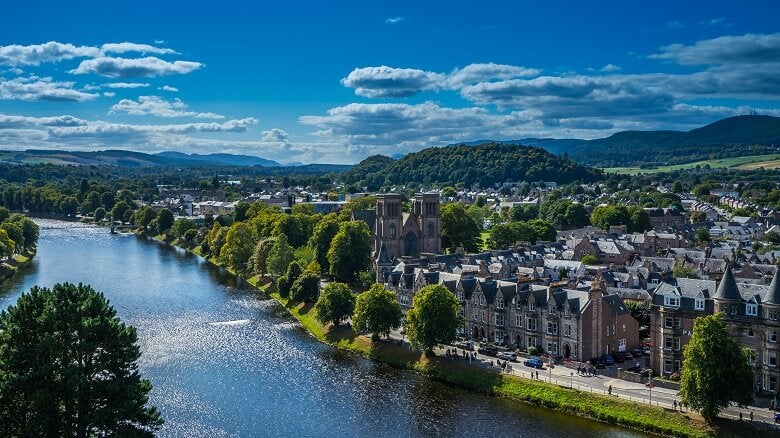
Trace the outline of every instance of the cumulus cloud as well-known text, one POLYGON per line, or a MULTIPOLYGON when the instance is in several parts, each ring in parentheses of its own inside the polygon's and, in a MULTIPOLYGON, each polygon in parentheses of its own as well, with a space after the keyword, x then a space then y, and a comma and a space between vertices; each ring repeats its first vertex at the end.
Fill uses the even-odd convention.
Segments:
POLYGON ((178 61, 169 62, 155 57, 133 58, 107 57, 100 57, 91 59, 83 60, 76 69, 70 70, 70 73, 77 74, 96 74, 113 78, 150 77, 178 74, 186 74, 203 67, 202 63, 189 61, 178 61))
POLYGON ((650 56, 651 59, 660 59, 673 61, 683 65, 713 65, 736 64, 754 64, 772 62, 780 62, 780 33, 772 34, 749 34, 738 36, 722 36, 717 38, 699 41, 692 45, 674 44, 662 47, 661 52, 650 56))
POLYGON ((8 80, 0 77, 0 100, 44 101, 69 101, 74 102, 91 100, 100 96, 96 93, 90 93, 89 90, 79 90, 75 88, 75 82, 63 82, 55 81, 50 77, 38 77, 33 75, 29 77, 19 77, 8 80))
POLYGON ((602 72, 613 72, 620 71, 622 68, 619 66, 610 63, 604 66, 599 70, 602 72))
POLYGON ((45 127, 54 127, 81 126, 87 124, 86 121, 70 115, 64 115, 49 117, 37 117, 13 115, 8 115, 0 114, 0 129, 12 129, 34 127, 44 126, 45 127))
POLYGON ((108 88, 126 89, 141 88, 148 87, 151 85, 147 83, 136 83, 119 82, 115 83, 106 83, 101 86, 108 88))
POLYGON ((57 138, 79 137, 96 138, 113 135, 144 134, 188 134, 202 132, 245 132, 249 126, 256 124, 258 120, 254 118, 233 119, 222 123, 189 123, 183 124, 149 125, 110 123, 102 121, 93 121, 77 126, 53 127, 48 130, 49 136, 57 138))
POLYGON ((381 97, 408 97, 424 91, 438 91, 446 89, 456 89, 472 83, 497 79, 537 76, 540 70, 516 66, 491 63, 481 63, 471 64, 461 69, 456 69, 449 74, 439 73, 410 68, 397 68, 386 66, 356 68, 345 78, 340 82, 346 87, 355 89, 355 94, 366 97, 376 98, 381 97))
POLYGON ((341 82, 345 87, 354 88, 357 95, 374 98, 381 97, 407 97, 422 91, 435 90, 441 89, 446 79, 446 75, 409 68, 396 68, 385 66, 369 67, 355 69, 345 78, 341 82))
POLYGON ((109 114, 122 113, 133 115, 151 115, 159 117, 171 118, 176 117, 187 117, 217 119, 224 119, 224 115, 208 112, 197 112, 188 110, 188 106, 184 102, 177 98, 169 101, 157 96, 139 96, 138 100, 123 99, 111 107, 109 114))
POLYGON ((106 43, 101 46, 101 53, 120 53, 133 52, 144 53, 167 54, 179 54, 175 51, 167 48, 161 48, 145 44, 141 44, 129 42, 125 42, 121 43, 106 43))
POLYGON ((273 128, 273 129, 261 132, 263 133, 262 141, 266 142, 270 142, 289 143, 289 134, 283 130, 277 128, 273 128))
POLYGON ((29 45, 15 45, 0 46, 0 64, 15 66, 26 65, 40 65, 41 63, 52 62, 76 58, 100 56, 100 49, 96 47, 82 46, 51 41, 43 44, 29 45))
POLYGON ((164 85, 164 86, 157 88, 164 91, 173 92, 178 92, 179 90, 178 88, 168 85, 164 85))

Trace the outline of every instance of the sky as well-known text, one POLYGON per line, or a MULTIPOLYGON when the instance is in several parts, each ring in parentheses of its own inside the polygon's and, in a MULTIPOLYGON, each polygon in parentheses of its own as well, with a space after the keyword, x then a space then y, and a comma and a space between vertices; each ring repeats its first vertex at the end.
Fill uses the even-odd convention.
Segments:
POLYGON ((158 1, 121 2, 14 2, 4 5, 0 19, 0 149, 102 150, 123 149, 154 153, 171 150, 193 153, 224 152, 259 156, 285 163, 355 163, 372 154, 404 154, 428 147, 481 139, 509 140, 536 137, 600 139, 622 130, 692 129, 725 117, 752 112, 780 117, 780 3, 774 1, 645 2, 515 1, 459 2, 455 1, 325 2, 287 0, 283 2, 158 1))

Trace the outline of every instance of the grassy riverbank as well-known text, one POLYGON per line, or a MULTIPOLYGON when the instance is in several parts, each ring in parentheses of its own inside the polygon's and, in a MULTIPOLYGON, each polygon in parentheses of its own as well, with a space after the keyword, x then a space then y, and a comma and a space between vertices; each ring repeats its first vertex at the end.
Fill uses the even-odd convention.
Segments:
POLYGON ((21 254, 15 254, 10 258, 0 263, 0 284, 14 276, 21 270, 29 266, 37 251, 33 250, 28 250, 21 254))
MULTIPOLYGON (((684 414, 667 409, 630 402, 617 398, 583 392, 578 390, 538 381, 500 373, 491 369, 480 368, 433 356, 427 356, 390 341, 374 341, 343 326, 323 325, 316 318, 312 303, 293 303, 276 293, 270 280, 257 276, 249 277, 241 276, 262 293, 273 298, 288 310, 314 338, 339 349, 399 368, 414 370, 431 378, 467 389, 520 402, 533 404, 561 412, 660 435, 682 437, 737 436, 755 435, 755 430, 746 431, 743 425, 726 422, 713 429, 695 414, 684 414)), ((212 263, 222 267, 235 274, 240 274, 224 266, 217 259, 207 259, 212 263)), ((202 256, 197 247, 189 251, 202 256)))

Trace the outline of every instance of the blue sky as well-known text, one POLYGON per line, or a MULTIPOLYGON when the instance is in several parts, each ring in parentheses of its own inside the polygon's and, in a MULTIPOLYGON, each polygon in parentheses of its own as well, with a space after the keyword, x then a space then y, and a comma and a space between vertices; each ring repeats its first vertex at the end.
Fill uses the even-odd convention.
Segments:
POLYGON ((4 6, 0 25, 0 148, 83 150, 118 148, 151 152, 167 150, 244 153, 287 162, 353 163, 374 153, 392 155, 460 141, 535 137, 598 138, 626 129, 690 129, 728 116, 753 111, 780 116, 780 6, 771 1, 698 3, 657 1, 642 5, 613 2, 504 2, 459 3, 455 2, 195 2, 78 2, 79 7, 43 1, 31 6, 18 2, 4 6))

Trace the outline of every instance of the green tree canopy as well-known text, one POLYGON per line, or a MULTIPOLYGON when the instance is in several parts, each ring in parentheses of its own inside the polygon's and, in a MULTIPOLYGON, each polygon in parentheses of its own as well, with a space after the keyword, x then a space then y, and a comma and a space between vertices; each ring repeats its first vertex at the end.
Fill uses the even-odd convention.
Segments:
POLYGON ((330 267, 330 273, 338 279, 344 281, 350 282, 355 280, 357 272, 369 269, 370 263, 371 248, 370 241, 370 231, 367 224, 362 221, 350 221, 339 224, 339 230, 333 238, 328 253, 328 260, 330 267))
POLYGON ((230 226, 225 238, 225 241, 220 251, 220 256, 226 264, 234 268, 242 268, 248 261, 253 252, 255 246, 255 242, 252 230, 250 226, 244 222, 235 222, 230 226))
MULTIPOLYGON (((117 221, 123 221, 124 219, 125 213, 131 209, 130 205, 124 201, 120 201, 114 205, 114 206, 111 210, 111 214, 112 220, 117 221)), ((90 212, 94 212, 93 208, 90 212)), ((97 208, 98 204, 95 208, 97 208)))
POLYGON ((191 219, 187 218, 181 218, 176 220, 171 228, 171 233, 175 236, 180 237, 184 236, 187 231, 197 229, 195 222, 191 219))
POLYGON ((457 297, 450 290, 439 284, 422 287, 414 296, 412 309, 407 312, 407 320, 406 329, 412 345, 425 351, 429 351, 437 344, 448 344, 455 339, 457 329, 463 326, 464 318, 460 313, 462 309, 457 297))
POLYGON ((0 228, 0 256, 9 257, 13 255, 15 251, 16 247, 15 243, 9 236, 6 230, 0 228))
POLYGON ((289 244, 285 235, 281 234, 275 238, 268 253, 266 264, 268 272, 272 277, 279 277, 285 272, 288 266, 293 260, 294 256, 293 249, 289 244))
POLYGON ((308 243, 314 250, 316 260, 319 264, 323 272, 330 272, 330 266, 327 255, 331 245, 333 238, 339 230, 339 220, 336 214, 330 213, 317 223, 310 238, 308 243))
POLYGON ((166 208, 160 210, 157 218, 158 220, 158 227, 160 233, 164 233, 168 231, 173 226, 174 222, 174 216, 172 211, 166 208))
POLYGON ((268 238, 260 241, 256 244, 253 255, 253 269, 256 274, 261 275, 265 275, 268 273, 267 266, 267 259, 270 252, 271 248, 276 240, 276 238, 268 238))
POLYGON ((461 246, 466 252, 477 252, 481 245, 480 228, 471 216, 467 213, 465 208, 461 202, 454 203, 442 204, 441 209, 440 218, 442 246, 452 252, 456 251, 461 246))
POLYGON ((536 240, 547 241, 554 241, 556 238, 556 230, 552 224, 544 220, 540 219, 536 219, 526 222, 530 227, 534 229, 536 237, 536 240))
POLYGON ((308 302, 316 299, 319 293, 319 287, 320 279, 318 275, 310 271, 304 270, 292 284, 291 284, 289 297, 292 301, 299 302, 308 302))
POLYGON ((354 311, 356 299, 354 294, 348 285, 344 283, 337 283, 329 283, 323 288, 315 307, 317 319, 324 324, 332 323, 337 326, 342 322, 351 316, 354 311))
POLYGON ((752 398, 753 370, 749 362, 749 352, 741 347, 732 337, 721 313, 696 318, 691 338, 684 350, 684 358, 681 376, 679 394, 683 403, 700 412, 705 419, 712 420, 732 402, 742 405, 748 404, 752 398))
POLYGON ((141 378, 137 363, 140 355, 135 328, 122 323, 104 296, 86 285, 56 284, 51 290, 37 287, 22 295, 16 304, 0 314, 0 426, 0 436, 153 436, 163 422, 157 409, 147 406, 151 383, 141 378))
POLYGON ((366 332, 371 333, 375 338, 381 335, 389 336, 390 330, 401 326, 402 311, 394 293, 388 290, 382 284, 373 284, 368 290, 358 295, 355 306, 354 314, 352 319, 355 330, 359 332, 366 332))

